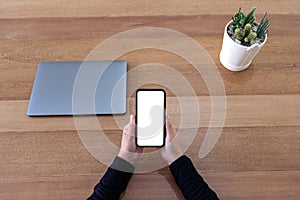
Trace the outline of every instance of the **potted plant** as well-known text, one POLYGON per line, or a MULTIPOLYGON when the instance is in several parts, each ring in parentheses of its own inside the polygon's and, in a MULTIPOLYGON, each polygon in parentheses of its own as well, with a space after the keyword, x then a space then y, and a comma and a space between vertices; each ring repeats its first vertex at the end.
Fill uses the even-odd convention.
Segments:
POLYGON ((256 8, 255 7, 246 15, 242 12, 240 7, 238 12, 233 16, 231 21, 225 26, 222 47, 220 54, 220 61, 223 66, 228 69, 232 71, 241 71, 247 69, 255 56, 260 50, 263 46, 267 40, 267 30, 270 25, 269 20, 266 12, 260 22, 258 24, 255 20, 254 12, 256 8))

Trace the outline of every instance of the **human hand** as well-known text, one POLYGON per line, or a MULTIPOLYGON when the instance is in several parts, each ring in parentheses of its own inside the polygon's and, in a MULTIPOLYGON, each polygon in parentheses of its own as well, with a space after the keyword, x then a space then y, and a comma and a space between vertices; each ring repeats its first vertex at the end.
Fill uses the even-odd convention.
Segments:
POLYGON ((175 160, 183 155, 182 151, 175 137, 175 130, 172 126, 171 122, 167 115, 166 120, 166 129, 167 133, 166 138, 166 143, 164 147, 160 148, 159 152, 161 156, 168 164, 168 165, 172 165, 170 164, 175 161, 175 160))
POLYGON ((130 115, 130 120, 128 124, 124 126, 122 138, 120 152, 119 150, 118 157, 119 157, 127 161, 133 165, 134 165, 134 162, 140 157, 142 152, 143 152, 143 148, 137 147, 135 143, 135 119, 134 115, 130 115))

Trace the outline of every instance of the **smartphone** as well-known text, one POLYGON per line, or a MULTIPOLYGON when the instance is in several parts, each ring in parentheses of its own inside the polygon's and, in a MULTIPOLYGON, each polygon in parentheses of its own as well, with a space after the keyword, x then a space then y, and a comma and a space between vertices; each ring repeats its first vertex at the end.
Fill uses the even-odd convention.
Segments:
POLYGON ((166 127, 165 125, 166 93, 163 89, 138 89, 136 92, 136 138, 136 145, 140 147, 161 147, 165 145, 166 127))

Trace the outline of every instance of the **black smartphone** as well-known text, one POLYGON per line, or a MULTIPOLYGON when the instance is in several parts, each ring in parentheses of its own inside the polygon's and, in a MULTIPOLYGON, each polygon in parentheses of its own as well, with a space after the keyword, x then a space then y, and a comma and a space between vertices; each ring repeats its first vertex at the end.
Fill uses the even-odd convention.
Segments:
POLYGON ((162 89, 138 89, 136 92, 136 135, 136 145, 140 147, 161 147, 165 145, 166 128, 165 123, 166 111, 165 113, 166 105, 166 92, 162 89))

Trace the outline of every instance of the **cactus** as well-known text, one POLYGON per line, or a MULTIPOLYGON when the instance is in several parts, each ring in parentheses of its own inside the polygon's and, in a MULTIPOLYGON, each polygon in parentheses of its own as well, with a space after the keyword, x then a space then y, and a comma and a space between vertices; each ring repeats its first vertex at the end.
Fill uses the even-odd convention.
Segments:
POLYGON ((234 33, 237 39, 241 41, 242 40, 243 40, 244 35, 242 30, 240 28, 236 28, 234 33))
POLYGON ((256 38, 257 34, 256 33, 251 31, 244 39, 245 42, 250 42, 256 38))
POLYGON ((241 8, 239 8, 238 12, 232 17, 232 21, 230 30, 231 30, 234 37, 235 38, 241 42, 241 44, 250 46, 252 44, 251 42, 257 38, 263 40, 265 34, 266 34, 268 26, 270 25, 269 20, 267 17, 267 13, 265 13, 260 23, 259 24, 255 23, 255 19, 254 12, 256 9, 254 6, 251 11, 246 15, 241 11, 241 8))
POLYGON ((234 31, 235 36, 238 40, 243 41, 247 43, 248 43, 255 39, 257 35, 256 33, 252 31, 252 25, 249 23, 245 25, 244 30, 243 30, 240 28, 236 28, 234 31))
POLYGON ((252 29, 252 25, 249 23, 245 25, 244 30, 244 36, 247 37, 250 33, 252 29))

